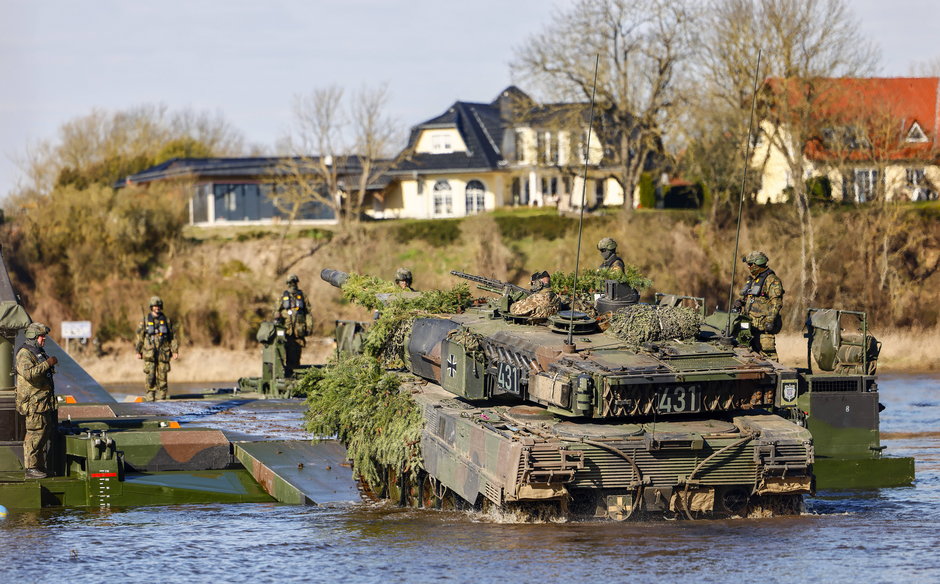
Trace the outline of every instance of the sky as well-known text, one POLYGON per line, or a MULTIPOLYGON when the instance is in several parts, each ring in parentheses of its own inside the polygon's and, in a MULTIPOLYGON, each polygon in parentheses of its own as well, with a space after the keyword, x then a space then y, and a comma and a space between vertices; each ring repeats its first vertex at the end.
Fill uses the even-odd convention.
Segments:
MULTIPOLYGON (((222 115, 249 143, 270 151, 290 127, 292 98, 332 84, 351 90, 387 84, 390 94, 387 113, 405 129, 444 112, 454 101, 491 101, 512 82, 509 65, 517 48, 547 25, 553 12, 571 5, 571 0, 203 0, 160 0, 156 2, 47 0, 0 0, 0 198, 13 189, 20 174, 16 164, 37 141, 54 138, 61 124, 91 112, 94 107, 114 112, 144 104, 164 104, 172 110, 187 108, 222 115)), ((883 76, 908 76, 912 63, 940 57, 940 47, 930 32, 940 20, 940 3, 935 0, 849 0, 863 30, 882 50, 883 76)))

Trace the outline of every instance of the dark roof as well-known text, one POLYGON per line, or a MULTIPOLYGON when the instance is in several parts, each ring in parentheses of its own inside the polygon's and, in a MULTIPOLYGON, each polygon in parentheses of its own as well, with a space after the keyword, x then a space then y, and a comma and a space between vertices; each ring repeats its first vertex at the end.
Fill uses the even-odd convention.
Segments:
MULTIPOLYGON (((115 184, 115 188, 121 188, 131 184, 139 184, 162 180, 191 177, 196 179, 241 177, 254 179, 279 175, 285 172, 280 166, 284 161, 292 159, 284 157, 232 157, 230 158, 174 158, 124 178, 115 184)), ((346 166, 340 171, 343 175, 355 178, 361 170, 359 159, 355 156, 346 158, 346 166)), ((317 157, 293 157, 295 162, 316 161, 317 157)), ((381 186, 387 183, 387 179, 381 178, 374 182, 382 182, 381 186)))
POLYGON ((540 105, 519 88, 513 85, 503 90, 492 103, 484 103, 457 101, 443 113, 411 128, 407 149, 413 149, 421 133, 426 130, 441 128, 454 128, 460 133, 467 147, 466 152, 436 153, 413 153, 389 171, 391 175, 400 175, 419 171, 458 172, 493 170, 504 167, 506 162, 500 149, 505 132, 519 125, 540 127, 557 125, 563 120, 576 116, 583 118, 583 124, 588 122, 590 110, 589 104, 550 104, 540 105))
POLYGON ((503 158, 500 148, 504 127, 500 120, 499 104, 491 104, 457 101, 443 113, 412 128, 407 148, 412 150, 423 130, 441 128, 454 128, 459 132, 467 147, 466 151, 437 154, 427 153, 415 153, 400 162, 391 170, 389 174, 401 174, 416 171, 476 171, 496 169, 502 165, 503 158))

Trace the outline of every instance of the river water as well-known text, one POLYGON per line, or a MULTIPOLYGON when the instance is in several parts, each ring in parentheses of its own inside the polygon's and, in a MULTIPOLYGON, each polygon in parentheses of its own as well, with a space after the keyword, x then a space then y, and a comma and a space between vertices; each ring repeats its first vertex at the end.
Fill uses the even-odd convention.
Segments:
POLYGON ((276 504, 207 505, 132 508, 106 511, 65 510, 12 514, 0 523, 0 583, 57 582, 286 582, 564 582, 568 583, 647 582, 849 582, 860 584, 887 582, 940 582, 940 376, 886 376, 881 378, 882 428, 889 454, 917 457, 917 479, 914 487, 858 492, 821 492, 807 501, 806 515, 781 519, 635 523, 589 522, 557 523, 517 523, 512 518, 471 513, 405 509, 384 505, 301 507, 276 504))

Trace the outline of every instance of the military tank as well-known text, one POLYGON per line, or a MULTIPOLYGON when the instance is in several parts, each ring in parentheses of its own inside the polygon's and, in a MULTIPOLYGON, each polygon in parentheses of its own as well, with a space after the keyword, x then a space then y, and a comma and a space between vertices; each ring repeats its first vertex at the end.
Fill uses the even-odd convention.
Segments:
MULTIPOLYGON (((799 398, 800 372, 768 360, 712 330, 707 323, 729 316, 725 312, 705 321, 686 337, 629 342, 585 313, 565 309, 548 318, 520 318, 509 309, 516 290, 507 286, 497 299, 477 302, 461 313, 415 316, 402 339, 402 392, 410 395, 421 411, 420 470, 390 465, 367 486, 373 494, 416 505, 548 509, 566 516, 607 518, 760 516, 799 513, 803 496, 814 491, 815 448, 810 430, 784 412, 785 397, 799 398)), ((636 312, 662 316, 676 309, 681 297, 669 296, 658 306, 637 304, 635 291, 611 281, 597 305, 625 314, 636 312)), ((323 270, 321 279, 342 288, 349 276, 336 270, 323 270)), ((351 338, 342 324, 336 338, 351 338)), ((487 289, 499 289, 499 281, 489 281, 487 289)), ((734 325, 739 332, 743 324, 737 315, 734 325)))

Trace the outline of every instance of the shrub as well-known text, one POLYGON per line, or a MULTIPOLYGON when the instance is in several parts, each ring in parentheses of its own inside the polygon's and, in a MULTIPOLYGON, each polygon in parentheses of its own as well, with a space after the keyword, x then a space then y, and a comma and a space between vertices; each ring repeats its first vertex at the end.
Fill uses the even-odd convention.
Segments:
POLYGON ((561 216, 555 212, 526 216, 514 214, 496 215, 494 219, 504 240, 517 241, 528 237, 551 241, 569 234, 577 230, 578 220, 572 217, 561 216))
POLYGON ((639 191, 640 207, 648 209, 653 209, 657 208, 656 194, 654 181, 652 175, 645 172, 641 174, 638 187, 639 187, 639 191))
POLYGON ((330 241, 334 235, 334 232, 326 229, 310 228, 302 230, 297 233, 297 238, 307 238, 315 240, 330 241))
POLYGON ((397 243, 407 243, 417 239, 422 240, 434 247, 439 248, 451 244, 460 237, 460 219, 436 219, 434 220, 415 220, 403 221, 395 227, 394 236, 397 243))
POLYGON ((805 186, 810 202, 819 204, 832 202, 831 184, 828 177, 823 176, 821 177, 812 177, 807 180, 805 186))

